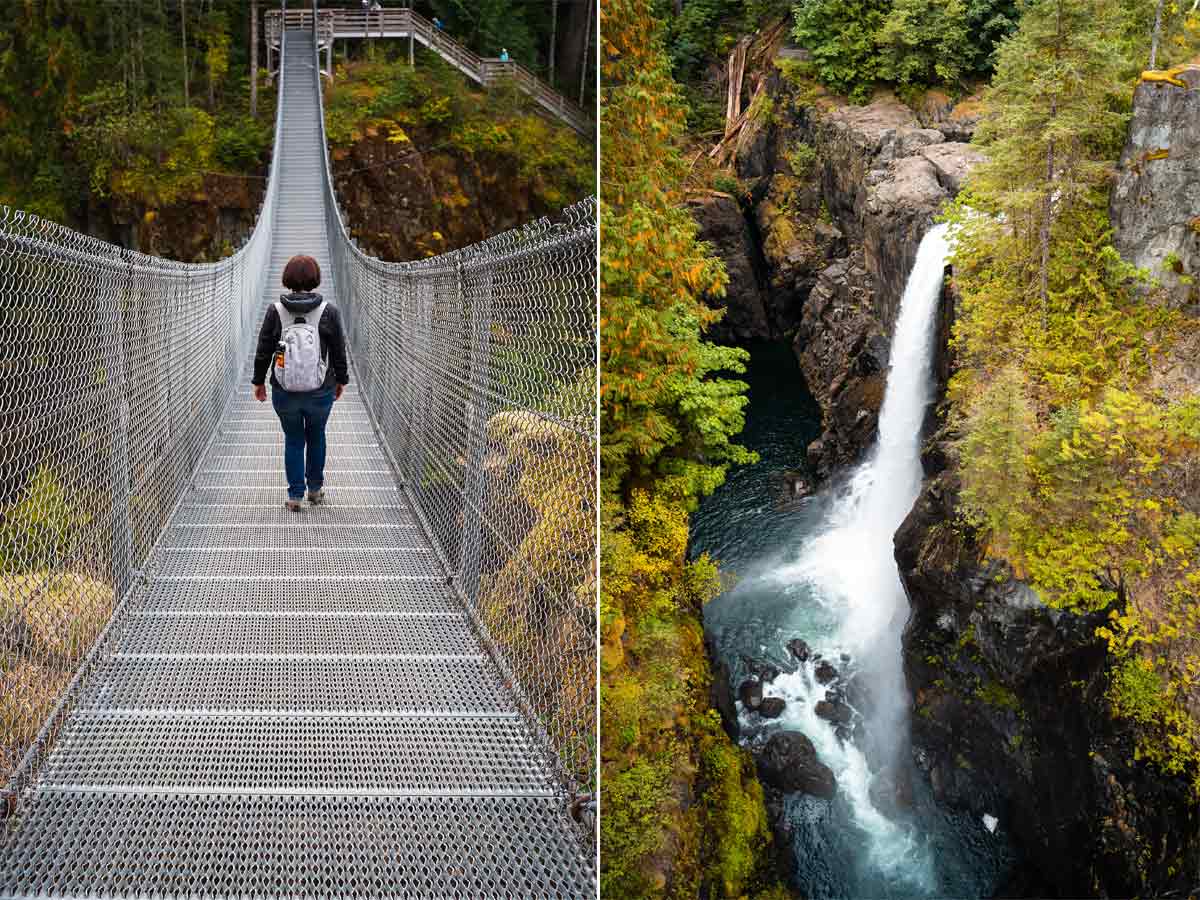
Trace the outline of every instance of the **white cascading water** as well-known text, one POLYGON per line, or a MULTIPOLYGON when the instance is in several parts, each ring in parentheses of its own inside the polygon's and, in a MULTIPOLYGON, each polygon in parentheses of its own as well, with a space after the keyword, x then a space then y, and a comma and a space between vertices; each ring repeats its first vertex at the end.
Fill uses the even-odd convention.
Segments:
POLYGON ((872 803, 870 786, 885 770, 908 764, 901 756, 908 746, 907 699, 901 654, 901 635, 909 610, 893 556, 893 537, 920 492, 922 473, 919 456, 922 424, 932 396, 932 359, 934 323, 948 251, 947 226, 938 224, 923 237, 902 298, 890 352, 890 365, 879 423, 877 444, 835 501, 821 530, 806 543, 795 561, 776 568, 766 576, 784 585, 804 584, 836 624, 827 635, 810 641, 813 651, 840 667, 841 654, 848 654, 857 682, 871 695, 870 707, 856 710, 864 716, 863 747, 836 737, 832 724, 814 714, 815 703, 825 698, 826 687, 816 681, 812 662, 766 686, 769 695, 783 696, 788 702, 780 726, 805 733, 837 778, 840 802, 848 803, 852 820, 866 836, 866 862, 885 879, 932 890, 934 875, 927 848, 910 826, 892 821, 872 803))

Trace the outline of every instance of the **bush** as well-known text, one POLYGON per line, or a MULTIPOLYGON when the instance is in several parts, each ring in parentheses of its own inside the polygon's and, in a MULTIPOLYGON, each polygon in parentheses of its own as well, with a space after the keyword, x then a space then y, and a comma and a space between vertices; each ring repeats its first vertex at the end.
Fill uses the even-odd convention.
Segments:
POLYGON ((739 182, 736 178, 724 173, 718 173, 713 180, 713 186, 716 190, 730 194, 736 197, 740 195, 741 191, 741 186, 739 182))
POLYGON ((60 484, 49 466, 42 465, 32 474, 19 501, 3 509, 3 520, 0 524, 0 572, 24 572, 35 569, 53 568, 67 556, 80 528, 90 522, 90 517, 76 509, 69 500, 66 489, 60 484))
POLYGON ((272 140, 270 130, 247 116, 218 124, 214 136, 214 157, 223 169, 239 172, 252 171, 261 165, 270 149, 272 140))
POLYGON ((799 178, 804 178, 810 175, 813 171, 817 161, 817 151, 809 144, 801 142, 795 145, 787 155, 786 159, 794 175, 799 178))

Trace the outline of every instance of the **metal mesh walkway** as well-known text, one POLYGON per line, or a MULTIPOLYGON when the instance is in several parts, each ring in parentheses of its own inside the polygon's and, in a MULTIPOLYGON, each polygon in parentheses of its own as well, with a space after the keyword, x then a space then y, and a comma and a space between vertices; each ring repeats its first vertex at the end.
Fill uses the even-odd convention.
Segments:
MULTIPOLYGON (((470 585, 448 560, 434 505, 413 502, 431 482, 406 487, 388 436, 355 380, 330 416, 325 504, 296 514, 283 509, 282 435, 271 406, 250 396, 244 353, 266 304, 277 298, 282 266, 295 252, 315 255, 326 275, 321 291, 342 307, 355 330, 355 298, 338 294, 349 269, 331 258, 326 166, 311 34, 289 31, 272 179, 278 186, 265 285, 241 336, 236 395, 224 411, 143 566, 130 569, 128 595, 82 665, 55 727, 33 749, 34 766, 23 769, 0 859, 0 896, 220 896, 591 897, 596 892, 588 838, 567 812, 571 792, 588 788, 588 771, 577 767, 543 688, 521 677, 514 650, 527 656, 537 645, 514 646, 489 625, 479 592, 512 565, 512 548, 489 565, 477 539, 470 585)), ((351 346, 356 371, 382 391, 361 338, 351 346)), ((481 489, 475 501, 485 506, 494 490, 481 489)))

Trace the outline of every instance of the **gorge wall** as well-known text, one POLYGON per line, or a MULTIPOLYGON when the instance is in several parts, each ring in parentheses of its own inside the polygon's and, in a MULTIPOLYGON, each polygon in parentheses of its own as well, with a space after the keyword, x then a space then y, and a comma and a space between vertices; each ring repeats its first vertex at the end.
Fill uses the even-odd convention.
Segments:
MULTIPOLYGON (((559 211, 564 205, 586 196, 586 189, 560 173, 531 170, 520 157, 505 153, 469 154, 442 147, 425 153, 387 139, 386 135, 368 132, 349 146, 336 151, 333 163, 339 199, 353 235, 370 255, 397 261, 417 259, 466 246, 559 211)), ((154 207, 125 200, 89 198, 84 220, 70 224, 98 238, 153 255, 189 262, 213 261, 236 251, 252 231, 265 189, 265 177, 207 174, 198 189, 174 203, 154 207)))
MULTIPOLYGON (((1087 616, 1049 608, 1007 568, 987 559, 984 546, 957 518, 958 485, 944 423, 933 409, 927 423, 924 489, 895 538, 896 556, 912 609, 904 635, 905 672, 911 696, 914 753, 940 803, 996 818, 1020 855, 1001 896, 1082 896, 1187 895, 1200 885, 1200 809, 1185 776, 1169 775, 1136 758, 1133 726, 1110 715, 1107 646, 1094 632, 1108 611, 1087 616)), ((824 433, 809 449, 809 463, 824 477, 858 459, 874 441, 887 370, 889 339, 903 287, 920 239, 980 155, 968 144, 978 103, 930 104, 918 112, 885 95, 864 107, 839 106, 810 89, 800 91, 773 72, 769 91, 774 106, 740 142, 735 164, 741 191, 698 196, 691 201, 702 232, 730 267, 729 312, 715 336, 720 340, 789 339, 824 417, 824 433)), ((1144 81, 1136 90, 1130 134, 1110 199, 1116 246, 1128 260, 1152 270, 1172 304, 1191 310, 1199 301, 1193 273, 1200 271, 1199 69, 1171 72, 1174 81, 1144 81)), ((1200 390, 1200 360, 1182 351, 1162 361, 1154 375, 1168 392, 1200 390)), ((953 365, 947 345, 956 302, 949 287, 943 297, 935 365, 941 396, 953 365)))
POLYGON ((775 72, 767 76, 773 111, 748 125, 734 164, 743 190, 740 197, 714 192, 691 200, 703 239, 710 241, 730 273, 725 319, 712 333, 717 340, 735 342, 758 339, 791 340, 809 387, 824 411, 824 434, 809 448, 809 461, 823 477, 858 458, 874 439, 888 363, 888 337, 920 240, 980 154, 966 142, 973 128, 974 104, 930 106, 918 113, 888 94, 863 107, 840 105, 812 88, 800 89, 775 72))

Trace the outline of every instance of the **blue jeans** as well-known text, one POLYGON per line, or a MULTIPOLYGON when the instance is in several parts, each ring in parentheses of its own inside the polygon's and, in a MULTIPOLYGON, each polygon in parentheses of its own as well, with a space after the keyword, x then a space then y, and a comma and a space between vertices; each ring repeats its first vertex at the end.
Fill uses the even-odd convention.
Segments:
POLYGON ((291 392, 272 386, 272 404, 280 420, 285 437, 285 468, 288 484, 288 498, 295 500, 303 499, 306 485, 310 493, 322 489, 326 454, 326 426, 334 401, 334 388, 330 387, 308 392, 291 392))

